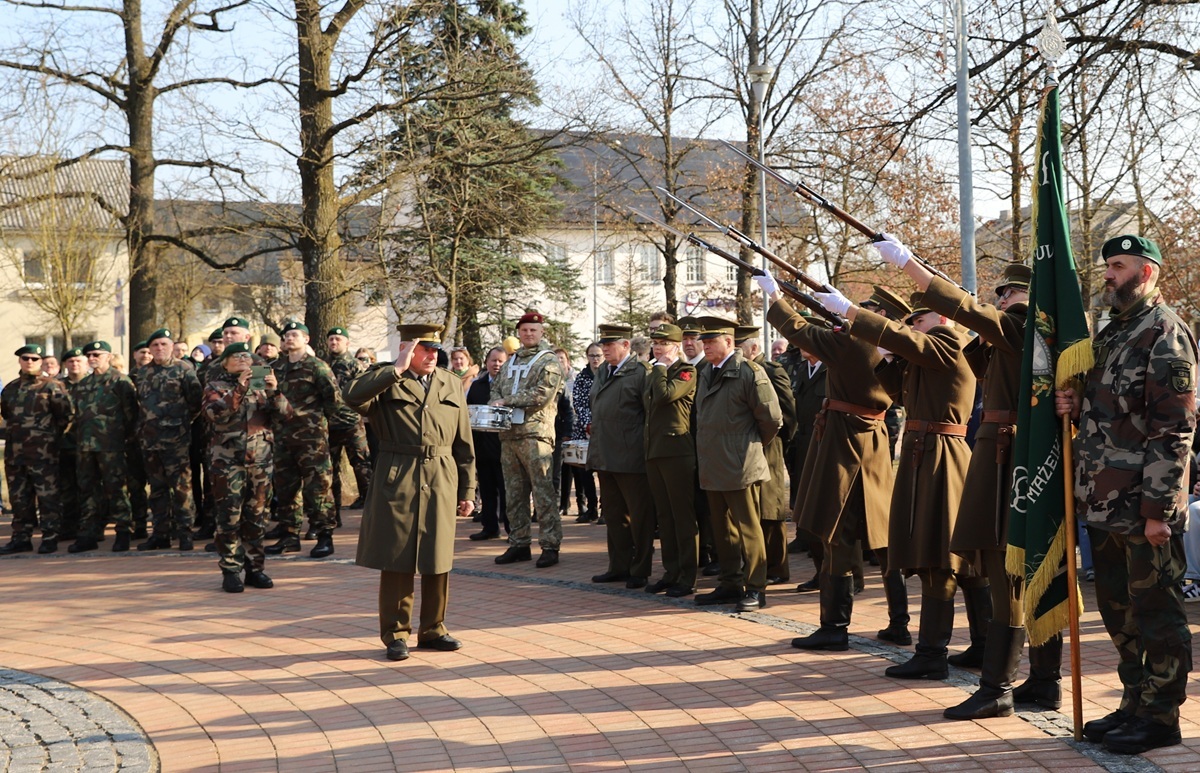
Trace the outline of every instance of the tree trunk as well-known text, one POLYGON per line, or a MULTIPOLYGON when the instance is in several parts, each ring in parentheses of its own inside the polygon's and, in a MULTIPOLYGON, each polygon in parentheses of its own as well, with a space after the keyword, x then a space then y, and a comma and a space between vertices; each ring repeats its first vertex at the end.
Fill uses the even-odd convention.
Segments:
POLYGON ((124 23, 127 65, 129 72, 129 87, 125 109, 129 130, 129 205, 124 224, 126 235, 129 264, 129 333, 132 341, 145 339, 157 326, 156 279, 147 237, 153 229, 156 164, 153 149, 154 105, 157 94, 145 55, 142 28, 142 13, 140 0, 124 0, 124 23))
MULTIPOLYGON (((756 169, 747 163, 742 183, 741 231, 755 239, 758 228, 758 213, 755 204, 756 183, 758 176, 756 169)), ((736 306, 738 323, 745 325, 753 324, 755 315, 750 290, 750 274, 740 267, 737 272, 736 306)), ((749 66, 753 67, 761 63, 760 19, 761 9, 761 0, 750 0, 750 22, 746 40, 749 66)), ((750 156, 758 157, 759 125, 762 107, 751 93, 746 116, 747 146, 746 151, 750 156)), ((743 246, 739 251, 741 259, 752 264, 758 260, 755 254, 743 246)))

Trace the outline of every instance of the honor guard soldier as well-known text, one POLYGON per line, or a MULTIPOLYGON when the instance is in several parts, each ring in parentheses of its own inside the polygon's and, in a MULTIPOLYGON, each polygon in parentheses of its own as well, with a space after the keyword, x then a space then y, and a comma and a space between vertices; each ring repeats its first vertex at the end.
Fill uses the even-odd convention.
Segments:
POLYGON ((896 679, 943 679, 948 676, 947 647, 953 632, 954 594, 963 560, 948 551, 957 518, 970 451, 966 443, 966 424, 973 406, 976 380, 964 352, 970 337, 950 320, 918 303, 902 324, 855 305, 836 291, 815 294, 825 307, 850 321, 849 334, 897 357, 877 369, 878 378, 894 399, 904 403, 907 413, 901 458, 891 501, 886 568, 913 571, 922 578, 921 617, 915 655, 906 663, 887 668, 884 673, 896 679))
MULTIPOLYGON (((767 319, 792 344, 820 359, 826 370, 826 396, 819 411, 801 473, 795 511, 798 528, 815 536, 821 547, 817 579, 820 592, 820 628, 811 635, 791 641, 797 649, 841 651, 849 649, 848 630, 853 608, 855 570, 861 563, 861 539, 865 536, 868 546, 879 551, 888 545, 893 469, 884 417, 892 400, 875 374, 884 357, 874 344, 818 324, 795 312, 781 294, 773 276, 755 278, 771 302, 767 319)), ((883 576, 890 624, 877 637, 903 645, 912 643, 908 631, 907 593, 901 572, 884 567, 883 576)), ((884 288, 878 288, 864 305, 879 308, 881 319, 908 313, 908 304, 884 288)))
POLYGON ((761 366, 767 373, 775 390, 783 421, 779 434, 764 448, 771 474, 770 479, 761 485, 760 515, 766 553, 768 585, 790 582, 790 572, 787 549, 787 522, 792 513, 785 458, 785 449, 796 430, 796 407, 789 376, 780 364, 766 359, 761 349, 761 326, 738 326, 735 331, 735 344, 741 348, 745 359, 761 366))
POLYGON ((377 366, 352 380, 345 390, 346 402, 364 414, 379 434, 379 453, 363 515, 356 564, 380 571, 379 608, 380 631, 388 659, 398 661, 409 657, 407 639, 411 631, 415 573, 421 573, 421 598, 417 647, 438 651, 456 651, 462 644, 449 634, 444 624, 456 526, 456 513, 469 516, 474 507, 474 458, 469 417, 460 378, 436 366, 441 325, 401 325, 398 329, 402 340, 395 364, 377 366))
POLYGON ((1097 606, 1119 657, 1118 673, 1124 689, 1117 711, 1084 725, 1083 736, 1117 754, 1135 754, 1180 743, 1179 706, 1184 702, 1192 659, 1191 636, 1180 586, 1186 567, 1183 543, 1187 509, 1187 473, 1196 421, 1196 343, 1186 323, 1165 303, 1157 284, 1163 259, 1155 242, 1135 234, 1107 240, 1101 250, 1106 263, 1104 299, 1113 306, 1109 323, 1094 337, 1095 362, 1081 390, 1060 390, 1056 395, 1056 411, 1073 419, 1079 428, 1073 442, 1076 512, 1088 528, 1096 577, 1097 606))
MULTIPOLYGON (((371 478, 371 469, 365 430, 362 418, 352 407, 343 404, 329 423, 329 437, 332 472, 332 494, 336 525, 341 526, 341 459, 344 452, 356 480, 358 497, 349 507, 355 509, 362 507, 371 478)), ((343 327, 333 327, 327 332, 328 363, 337 383, 339 390, 343 390, 362 370, 358 361, 349 351, 350 341, 347 330, 343 327)))
POLYGON ((645 591, 678 598, 693 594, 698 570, 699 547, 695 505, 696 458, 694 440, 691 433, 691 417, 697 381, 695 367, 680 358, 681 328, 668 322, 662 322, 650 333, 653 357, 644 392, 646 473, 654 502, 661 539, 664 573, 661 579, 647 586, 645 591))
POLYGON ((137 393, 132 381, 111 366, 111 345, 104 341, 93 341, 82 348, 93 372, 77 384, 73 392, 76 403, 75 433, 78 451, 77 479, 82 500, 82 519, 78 539, 68 550, 73 553, 96 549, 109 517, 113 519, 116 531, 112 552, 129 551, 132 532, 132 518, 127 486, 128 477, 127 452, 129 438, 134 436, 138 413, 137 393))
POLYGON ((278 519, 284 533, 278 541, 264 550, 269 555, 298 551, 303 517, 297 505, 297 498, 302 495, 303 511, 318 542, 310 552, 312 558, 323 558, 335 553, 332 536, 335 526, 331 495, 332 476, 329 447, 328 420, 336 416, 342 400, 331 370, 323 361, 307 353, 310 332, 304 324, 292 321, 284 325, 281 356, 272 365, 279 387, 294 412, 290 421, 278 421, 273 428, 275 437, 275 466, 274 485, 278 503, 278 519))
POLYGON ((531 492, 538 517, 539 541, 542 552, 535 564, 541 569, 558 564, 562 537, 561 522, 552 472, 557 397, 562 387, 564 375, 552 348, 544 340, 544 316, 535 311, 529 311, 519 319, 517 327, 519 346, 503 366, 491 389, 491 404, 512 408, 511 428, 500 432, 501 460, 506 486, 506 503, 510 531, 507 550, 495 559, 498 565, 530 560, 531 527, 530 498, 531 492))
MULTIPOLYGON (((693 495, 699 540, 698 568, 704 576, 715 576, 720 572, 714 545, 712 521, 709 515, 707 496, 700 487, 697 469, 693 485, 693 495)), ((681 346, 682 360, 696 369, 697 389, 708 365, 700 338, 702 331, 697 317, 685 316, 678 321, 682 336, 681 346)), ((690 420, 690 429, 694 449, 696 437, 696 419, 694 397, 690 420)))
POLYGON ((179 538, 179 550, 191 550, 193 546, 192 528, 194 519, 189 458, 192 424, 199 412, 202 389, 195 370, 174 357, 171 332, 165 327, 153 332, 147 340, 153 360, 142 368, 137 385, 139 412, 138 432, 150 491, 149 503, 153 520, 153 532, 148 540, 138 545, 138 551, 171 548, 172 532, 179 538))
POLYGON ((648 484, 645 445, 646 421, 644 397, 648 366, 631 352, 631 326, 606 324, 599 326, 599 342, 605 357, 590 391, 591 425, 587 461, 588 469, 596 471, 599 483, 601 512, 607 535, 608 569, 603 573, 592 577, 597 583, 624 581, 628 588, 646 588, 652 568, 655 528, 654 500, 648 484))
POLYGON ((5 385, 0 395, 0 409, 5 425, 5 470, 12 512, 12 536, 10 542, 0 548, 0 556, 31 551, 33 530, 40 522, 42 537, 37 553, 48 554, 57 551, 61 514, 60 482, 58 474, 60 438, 72 420, 74 412, 72 400, 61 380, 43 375, 40 364, 45 350, 40 345, 28 344, 15 351, 19 364, 19 376, 5 385))
POLYGON ((721 570, 716 590, 696 596, 698 606, 736 602, 738 612, 750 611, 766 607, 766 556, 759 509, 761 483, 770 479, 770 471, 764 450, 781 428, 782 414, 768 375, 762 367, 745 359, 734 343, 734 322, 714 317, 701 318, 703 348, 709 365, 700 380, 695 406, 699 481, 707 496, 721 570))

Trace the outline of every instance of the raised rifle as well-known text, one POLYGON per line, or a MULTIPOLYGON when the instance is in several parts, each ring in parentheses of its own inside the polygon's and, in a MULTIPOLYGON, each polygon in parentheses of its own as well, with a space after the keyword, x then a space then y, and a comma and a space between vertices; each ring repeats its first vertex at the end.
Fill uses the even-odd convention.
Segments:
MULTIPOLYGON (((873 230, 802 182, 792 181, 725 140, 720 140, 724 145, 752 165, 790 189, 794 194, 827 211, 848 225, 866 236, 874 243, 885 241, 882 232, 873 230)), ((964 291, 969 292, 950 276, 934 266, 927 260, 911 252, 912 258, 920 263, 932 273, 952 283, 964 291)))
MULTIPOLYGON (((636 209, 629 209, 632 213, 687 242, 706 250, 730 262, 755 276, 764 275, 765 271, 714 245, 693 233, 685 233, 667 224, 636 209)), ((818 300, 791 283, 777 279, 781 292, 807 307, 837 328, 845 329, 847 322, 842 317, 825 309, 818 300)))

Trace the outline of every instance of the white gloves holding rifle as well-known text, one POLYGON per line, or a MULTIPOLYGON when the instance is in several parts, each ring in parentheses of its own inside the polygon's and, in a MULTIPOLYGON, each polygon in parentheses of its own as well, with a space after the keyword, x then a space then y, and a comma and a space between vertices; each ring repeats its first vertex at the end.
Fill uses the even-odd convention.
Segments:
POLYGON ((830 288, 831 292, 826 293, 818 292, 812 294, 821 304, 825 309, 840 316, 845 317, 853 303, 835 288, 830 288))
POLYGON ((779 294, 780 290, 777 280, 767 271, 754 277, 756 282, 762 290, 765 295, 769 297, 779 294))
POLYGON ((873 243, 883 259, 898 268, 903 269, 913 256, 912 252, 901 242, 890 234, 882 233, 883 240, 873 243))

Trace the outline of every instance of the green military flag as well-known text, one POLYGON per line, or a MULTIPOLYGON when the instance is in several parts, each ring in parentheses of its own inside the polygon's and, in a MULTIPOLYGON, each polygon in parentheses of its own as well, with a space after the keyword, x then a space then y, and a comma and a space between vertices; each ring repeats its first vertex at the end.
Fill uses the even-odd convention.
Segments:
POLYGON ((1034 244, 1033 265, 1018 406, 1018 429, 1014 440, 1013 479, 1007 563, 1009 573, 1025 578, 1025 622, 1031 644, 1041 644, 1061 631, 1068 621, 1068 591, 1065 565, 1064 486, 1062 421, 1055 413, 1054 391, 1092 366, 1092 349, 1071 244, 1065 199, 1058 86, 1051 86, 1043 98, 1039 129, 1033 201, 1034 244))

